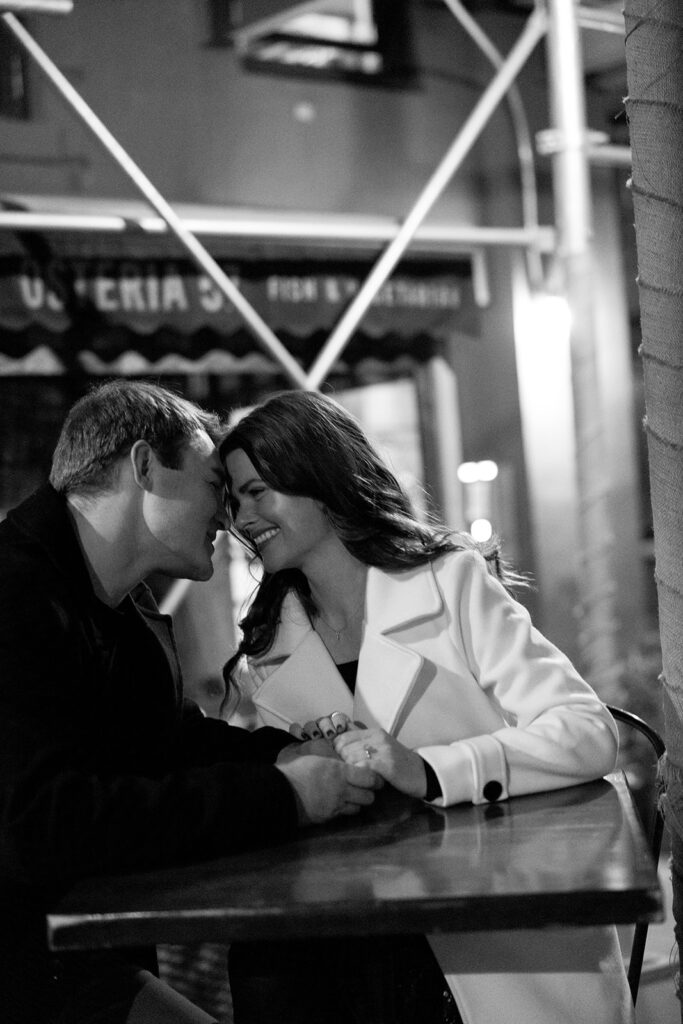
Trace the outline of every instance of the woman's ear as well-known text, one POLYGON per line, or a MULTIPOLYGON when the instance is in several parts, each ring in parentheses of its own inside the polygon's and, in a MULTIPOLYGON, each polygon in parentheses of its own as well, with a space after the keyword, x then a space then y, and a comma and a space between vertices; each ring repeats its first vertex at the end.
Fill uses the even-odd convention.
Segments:
POLYGON ((146 490, 150 490, 152 486, 153 470, 156 457, 154 452, 149 443, 143 440, 138 440, 131 448, 129 456, 135 482, 139 486, 146 490))

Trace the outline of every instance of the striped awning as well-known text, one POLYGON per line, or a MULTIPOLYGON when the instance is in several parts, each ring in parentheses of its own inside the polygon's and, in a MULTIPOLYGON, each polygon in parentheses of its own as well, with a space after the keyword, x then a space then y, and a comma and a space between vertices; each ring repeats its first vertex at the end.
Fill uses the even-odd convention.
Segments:
MULTIPOLYGON (((0 374, 54 374, 77 372, 92 374, 277 373, 280 369, 246 328, 238 311, 167 233, 145 230, 142 215, 125 217, 124 231, 0 229, 0 374)), ((292 219, 272 220, 273 236, 248 237, 246 216, 231 237, 206 236, 202 242, 264 321, 305 369, 313 363, 333 328, 367 276, 382 244, 368 240, 307 245, 304 237, 285 237, 292 219)), ((472 258, 467 253, 427 252, 422 244, 410 258, 405 258, 381 289, 340 358, 340 368, 367 360, 383 363, 427 358, 433 343, 454 333, 476 334, 477 310, 473 287, 472 258)), ((341 235, 342 224, 330 227, 341 235)))

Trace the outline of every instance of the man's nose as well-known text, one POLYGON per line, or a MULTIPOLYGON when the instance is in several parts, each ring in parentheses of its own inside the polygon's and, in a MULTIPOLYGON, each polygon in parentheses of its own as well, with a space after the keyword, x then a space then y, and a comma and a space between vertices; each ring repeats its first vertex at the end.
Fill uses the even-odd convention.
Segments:
POLYGON ((220 529, 227 530, 229 523, 229 518, 227 510, 223 502, 219 499, 218 504, 216 518, 220 524, 220 529))

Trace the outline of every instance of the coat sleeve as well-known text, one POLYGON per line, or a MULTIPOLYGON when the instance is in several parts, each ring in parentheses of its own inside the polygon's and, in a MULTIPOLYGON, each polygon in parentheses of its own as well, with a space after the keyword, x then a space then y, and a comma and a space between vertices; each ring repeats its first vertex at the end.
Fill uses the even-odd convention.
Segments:
POLYGON ((417 751, 434 768, 443 794, 433 803, 444 806, 463 801, 482 803, 521 794, 556 789, 599 778, 614 768, 618 746, 617 729, 608 710, 566 657, 533 626, 526 608, 513 599, 489 572, 482 557, 474 552, 457 553, 458 569, 453 575, 454 585, 446 596, 452 641, 464 655, 473 678, 500 713, 507 724, 495 732, 459 740, 448 746, 425 746, 417 751))
MULTIPOLYGON (((0 874, 2 884, 41 885, 59 888, 84 875, 154 867, 216 857, 253 844, 272 841, 294 833, 297 826, 296 800, 284 775, 269 762, 264 747, 248 749, 251 735, 221 723, 220 736, 206 721, 213 756, 188 765, 168 745, 159 748, 162 756, 145 767, 131 768, 122 747, 121 767, 100 755, 106 728, 106 680, 89 666, 77 621, 41 584, 41 577, 24 572, 11 585, 7 577, 0 589, 0 874)), ((131 729, 155 739, 155 704, 133 694, 129 700, 131 729)), ((193 744, 199 746, 202 724, 198 719, 193 744)))
POLYGON ((250 762, 273 763, 283 748, 296 742, 290 734, 284 730, 267 726, 256 728, 256 723, 248 725, 242 722, 237 726, 215 718, 205 717, 195 703, 193 711, 187 710, 194 702, 186 700, 182 731, 182 762, 188 766, 220 762, 228 759, 250 762), (246 731, 251 727, 255 731, 246 731))

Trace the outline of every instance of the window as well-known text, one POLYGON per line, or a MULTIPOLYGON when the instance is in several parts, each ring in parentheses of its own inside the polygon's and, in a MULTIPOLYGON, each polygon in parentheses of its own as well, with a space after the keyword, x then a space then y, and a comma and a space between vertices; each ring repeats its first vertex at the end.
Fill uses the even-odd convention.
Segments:
POLYGON ((295 4, 281 0, 252 0, 248 3, 235 2, 227 8, 224 0, 218 15, 222 18, 223 34, 227 35, 226 22, 231 21, 231 36, 237 51, 248 69, 388 84, 407 84, 414 74, 409 45, 408 0, 318 0, 295 4))
POLYGON ((8 30, 0 25, 0 116, 18 119, 28 119, 30 115, 27 81, 28 58, 8 30))

